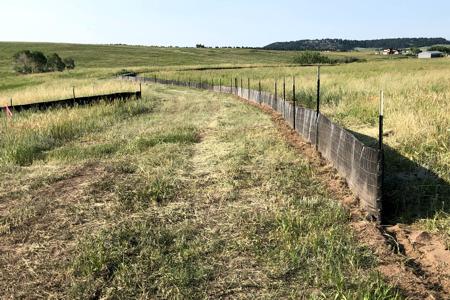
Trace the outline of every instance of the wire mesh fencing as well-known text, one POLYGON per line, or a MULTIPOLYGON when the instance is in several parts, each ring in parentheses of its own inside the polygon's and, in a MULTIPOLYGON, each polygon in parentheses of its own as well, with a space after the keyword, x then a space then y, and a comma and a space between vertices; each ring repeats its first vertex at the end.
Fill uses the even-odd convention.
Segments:
POLYGON ((152 78, 121 76, 122 79, 171 85, 210 90, 216 92, 232 94, 251 102, 267 106, 282 115, 286 122, 304 139, 316 147, 323 157, 327 159, 347 182, 350 188, 358 197, 361 205, 372 219, 380 221, 382 216, 383 174, 383 168, 382 151, 366 145, 344 128, 333 122, 318 111, 298 106, 296 102, 265 91, 246 88, 237 84, 237 80, 231 80, 229 85, 215 85, 208 82, 190 82, 162 79, 156 77, 152 78))

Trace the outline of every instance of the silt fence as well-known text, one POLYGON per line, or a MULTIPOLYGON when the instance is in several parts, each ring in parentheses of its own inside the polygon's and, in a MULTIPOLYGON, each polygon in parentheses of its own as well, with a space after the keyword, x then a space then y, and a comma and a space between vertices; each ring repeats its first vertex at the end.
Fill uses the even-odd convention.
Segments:
POLYGON ((382 210, 382 195, 383 171, 382 150, 367 146, 350 132, 341 126, 333 122, 325 116, 315 110, 296 105, 296 101, 291 101, 265 91, 249 89, 237 86, 214 85, 207 82, 186 82, 153 78, 123 76, 120 78, 141 82, 149 82, 209 90, 222 93, 233 94, 241 98, 254 103, 267 106, 280 114, 289 125, 293 129, 305 140, 314 145, 324 158, 333 165, 341 177, 345 178, 350 188, 359 198, 361 206, 372 219, 380 221, 382 210))

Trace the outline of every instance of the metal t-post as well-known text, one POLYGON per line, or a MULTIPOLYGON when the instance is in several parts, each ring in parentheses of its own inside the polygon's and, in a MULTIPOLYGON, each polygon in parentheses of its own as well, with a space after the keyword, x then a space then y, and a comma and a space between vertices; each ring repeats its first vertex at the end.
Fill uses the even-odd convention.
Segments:
POLYGON ((261 89, 261 81, 259 81, 259 97, 258 95, 259 104, 262 104, 261 95, 262 97, 261 92, 262 92, 261 89))
POLYGON ((240 96, 241 97, 243 97, 243 80, 241 77, 240 84, 241 82, 240 96))
MULTIPOLYGON (((379 179, 379 203, 381 211, 381 219, 383 219, 384 214, 382 209, 383 209, 384 182, 384 170, 385 168, 383 140, 383 129, 384 107, 384 93, 382 90, 380 93, 380 98, 379 121, 379 146, 378 144, 379 152, 378 162, 379 168, 379 175, 378 173, 379 179)), ((384 220, 379 220, 382 221, 384 220)))
POLYGON ((274 108, 276 110, 278 99, 277 100, 278 95, 277 86, 277 81, 275 81, 274 89, 275 88, 274 102, 272 106, 272 108, 274 108))
POLYGON ((319 140, 319 124, 320 106, 320 66, 319 64, 317 71, 317 91, 316 110, 316 137, 315 142, 316 150, 318 151, 319 144, 318 146, 319 140))
POLYGON ((285 114, 286 99, 286 81, 284 76, 283 81, 283 115, 284 119, 285 117, 286 112, 285 114))
POLYGON ((293 77, 293 125, 294 131, 296 128, 296 90, 295 81, 295 77, 293 77))

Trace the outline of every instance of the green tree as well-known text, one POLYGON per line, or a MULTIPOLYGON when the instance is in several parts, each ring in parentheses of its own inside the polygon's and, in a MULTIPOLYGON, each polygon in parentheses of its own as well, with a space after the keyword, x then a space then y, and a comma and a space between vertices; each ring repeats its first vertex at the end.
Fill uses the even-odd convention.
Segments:
POLYGON ((411 47, 413 48, 410 48, 411 53, 414 55, 416 55, 422 52, 420 48, 415 47, 411 47))
POLYGON ((13 59, 13 66, 14 70, 20 73, 26 74, 31 73, 36 73, 45 72, 47 65, 47 58, 42 52, 36 51, 33 52, 28 50, 24 50, 14 54, 13 59))
POLYGON ((38 51, 35 51, 31 52, 32 57, 31 64, 32 69, 32 73, 41 73, 46 71, 47 59, 47 58, 42 52, 38 51))
POLYGON ((15 53, 13 57, 13 68, 16 72, 24 74, 27 74, 32 72, 31 64, 32 58, 31 51, 27 50, 26 50, 15 53))
POLYGON ((67 69, 72 70, 70 69, 75 69, 75 62, 73 58, 65 58, 64 60, 64 64, 65 64, 67 69))
POLYGON ((301 64, 331 64, 336 62, 337 61, 331 59, 328 57, 323 55, 319 52, 311 51, 303 51, 300 55, 294 58, 294 63, 301 64))
POLYGON ((63 72, 66 67, 65 63, 63 61, 59 55, 56 53, 54 53, 48 57, 47 62, 47 70, 50 71, 56 71, 63 72))
POLYGON ((438 51, 448 54, 450 54, 450 47, 442 46, 433 46, 428 49, 430 51, 438 51))

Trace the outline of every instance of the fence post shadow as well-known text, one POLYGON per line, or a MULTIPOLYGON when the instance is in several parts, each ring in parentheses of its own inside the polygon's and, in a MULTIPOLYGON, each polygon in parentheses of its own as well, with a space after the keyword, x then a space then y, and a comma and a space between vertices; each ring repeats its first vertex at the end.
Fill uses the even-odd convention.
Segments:
MULTIPOLYGON (((385 166, 385 172, 383 198, 383 220, 386 225, 392 225, 398 223, 410 224, 422 219, 432 218, 440 212, 450 213, 450 183, 446 181, 433 171, 422 166, 403 155, 398 151, 384 144, 385 166)), ((356 132, 348 130, 350 132, 366 145, 374 147, 378 143, 378 139, 356 132)))

